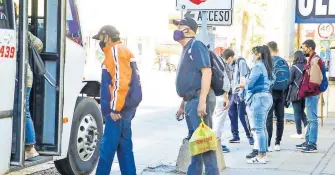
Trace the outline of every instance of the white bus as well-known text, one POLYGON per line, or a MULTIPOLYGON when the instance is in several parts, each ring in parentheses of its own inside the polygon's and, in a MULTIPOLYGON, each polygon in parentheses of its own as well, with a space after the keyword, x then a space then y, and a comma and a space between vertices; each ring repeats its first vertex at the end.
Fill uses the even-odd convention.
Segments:
POLYGON ((13 0, 0 0, 0 129, 0 146, 1 150, 0 163, 0 174, 53 160, 58 171, 64 175, 90 174, 94 169, 98 160, 99 144, 103 131, 103 121, 99 105, 100 87, 99 80, 89 80, 84 77, 84 72, 86 53, 82 43, 82 36, 78 10, 75 0, 19 0, 19 21, 16 25, 13 0), (47 74, 55 84, 59 87, 58 91, 43 78, 34 76, 34 80, 30 100, 30 108, 36 132, 36 142, 35 147, 40 155, 35 161, 24 161, 25 133, 25 93, 26 66, 24 62, 28 57, 27 30, 43 41, 44 47, 41 56, 47 70, 47 74), (14 101, 17 101, 18 109, 14 108, 14 101), (17 86, 15 91, 15 82, 17 76, 17 86), (15 34, 18 30, 18 38, 15 34))

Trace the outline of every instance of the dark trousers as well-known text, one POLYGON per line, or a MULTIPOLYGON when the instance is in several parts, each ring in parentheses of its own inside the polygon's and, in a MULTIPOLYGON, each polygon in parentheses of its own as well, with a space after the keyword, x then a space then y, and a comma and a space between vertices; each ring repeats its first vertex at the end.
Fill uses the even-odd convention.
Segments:
POLYGON ((304 125, 305 128, 308 124, 307 117, 304 110, 305 110, 305 99, 301 100, 300 100, 292 102, 292 104, 294 112, 295 122, 296 126, 297 134, 302 134, 302 122, 304 125))
POLYGON ((282 138, 284 127, 284 106, 285 102, 284 91, 279 91, 273 90, 272 93, 273 100, 273 104, 270 110, 267 119, 267 124, 268 138, 268 143, 269 147, 271 145, 271 141, 273 130, 273 117, 274 112, 277 119, 276 125, 277 129, 276 136, 276 140, 275 144, 280 144, 282 138))
POLYGON ((245 121, 247 120, 246 113, 246 106, 244 101, 241 101, 237 94, 231 94, 233 95, 229 95, 230 103, 230 107, 228 113, 229 117, 231 121, 231 131, 233 135, 234 138, 239 138, 238 122, 238 118, 239 118, 246 133, 246 135, 248 138, 252 137, 250 133, 250 128, 248 124, 249 122, 245 121))

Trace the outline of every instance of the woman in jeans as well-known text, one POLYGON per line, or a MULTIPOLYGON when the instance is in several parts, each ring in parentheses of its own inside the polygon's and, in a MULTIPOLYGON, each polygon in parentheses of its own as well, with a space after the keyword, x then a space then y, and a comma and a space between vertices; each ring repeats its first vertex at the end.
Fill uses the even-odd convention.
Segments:
MULTIPOLYGON (((34 124, 31 116, 30 109, 30 102, 29 104, 31 91, 33 84, 33 73, 27 57, 25 64, 26 64, 26 83, 25 81, 26 87, 25 110, 26 110, 26 121, 25 125, 26 129, 25 136, 25 160, 28 160, 33 158, 39 156, 39 155, 34 146, 36 142, 34 124)), ((40 54, 43 48, 43 44, 41 40, 30 32, 28 30, 28 38, 30 42, 35 48, 40 54)), ((15 14, 15 18, 18 25, 18 18, 19 6, 18 2, 14 2, 15 14)), ((16 82, 16 88, 18 88, 18 84, 16 82)), ((17 104, 13 105, 17 108, 17 104)), ((19 32, 18 28, 17 26, 17 32, 18 30, 19 32)))
POLYGON ((273 82, 274 78, 273 71, 273 63, 268 46, 263 46, 258 46, 253 48, 252 51, 253 52, 255 65, 253 67, 246 83, 247 96, 246 99, 248 116, 249 116, 251 130, 254 132, 255 137, 255 146, 257 149, 257 155, 252 158, 247 160, 247 162, 252 164, 257 163, 266 164, 268 161, 266 154, 268 150, 268 146, 266 126, 266 121, 268 113, 273 103, 272 96, 270 93, 270 87, 273 82))
POLYGON ((294 59, 292 67, 290 69, 289 91, 287 95, 286 102, 288 105, 291 101, 293 108, 297 133, 289 137, 294 138, 303 139, 304 137, 301 124, 302 124, 303 122, 305 129, 308 123, 307 120, 307 117, 304 110, 305 110, 305 99, 300 99, 299 101, 297 97, 300 85, 303 77, 303 72, 305 64, 306 66, 307 61, 304 54, 300 51, 296 51, 294 54, 294 59))

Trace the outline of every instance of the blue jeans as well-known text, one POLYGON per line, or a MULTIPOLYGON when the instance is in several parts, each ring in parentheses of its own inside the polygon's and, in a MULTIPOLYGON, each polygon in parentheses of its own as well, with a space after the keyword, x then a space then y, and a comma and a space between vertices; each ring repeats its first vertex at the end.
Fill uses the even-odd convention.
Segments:
POLYGON ((293 106, 295 122, 296 126, 297 134, 302 134, 302 122, 304 125, 304 127, 306 127, 308 123, 307 121, 307 117, 304 110, 305 110, 305 99, 301 100, 300 100, 292 102, 292 106, 293 106))
POLYGON ((317 113, 318 107, 319 95, 315 96, 307 97, 306 100, 307 113, 308 125, 306 134, 305 138, 307 143, 314 146, 317 146, 316 141, 317 143, 318 129, 318 120, 317 113))
POLYGON ((228 114, 231 121, 231 131, 233 135, 234 138, 238 138, 239 139, 238 119, 239 118, 246 133, 246 135, 248 138, 252 137, 251 135, 247 121, 246 122, 247 118, 246 115, 247 115, 246 111, 246 107, 245 102, 240 100, 239 96, 237 94, 233 94, 229 96, 230 101, 230 105, 228 114))
MULTIPOLYGON (((191 163, 189 167, 188 168, 187 175, 202 175, 203 169, 203 164, 205 164, 205 167, 206 175, 219 175, 219 172, 217 164, 216 153, 215 151, 210 151, 194 156, 191 157, 191 163)), ((199 101, 199 94, 197 97, 185 103, 185 115, 189 131, 189 133, 193 133, 194 130, 199 126, 201 122, 200 118, 197 114, 197 109, 199 101)), ((210 91, 207 98, 207 107, 206 105, 207 112, 207 116, 204 117, 204 122, 209 126, 211 126, 211 122, 212 120, 211 118, 214 111, 216 100, 216 99, 215 95, 213 91, 210 91)))
POLYGON ((127 110, 121 112, 121 119, 117 121, 112 120, 110 116, 106 116, 106 121, 105 125, 104 134, 100 143, 100 156, 96 172, 97 175, 110 175, 111 168, 116 151, 119 163, 120 169, 122 175, 136 175, 136 170, 133 151, 132 134, 131 126, 131 122, 134 117, 136 112, 136 108, 127 110))
POLYGON ((248 104, 248 108, 247 110, 251 115, 249 117, 251 129, 254 133, 255 142, 258 150, 260 154, 265 154, 268 150, 268 137, 266 125, 267 119, 268 114, 273 103, 272 95, 269 93, 257 93, 252 96, 251 100, 248 104))
POLYGON ((25 145, 34 145, 36 143, 35 136, 35 131, 33 121, 31 117, 30 108, 29 110, 30 102, 30 97, 31 89, 32 88, 28 87, 26 89, 26 99, 25 103, 26 111, 26 135, 25 139, 26 139, 25 145))

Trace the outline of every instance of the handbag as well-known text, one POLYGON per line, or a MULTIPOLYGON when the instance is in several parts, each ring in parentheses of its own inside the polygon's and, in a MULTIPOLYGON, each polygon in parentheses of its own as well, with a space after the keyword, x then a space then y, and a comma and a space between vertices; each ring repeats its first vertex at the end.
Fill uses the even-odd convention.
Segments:
MULTIPOLYGON (((31 67, 33 74, 34 74, 39 77, 42 76, 45 78, 50 85, 56 89, 56 91, 59 91, 59 87, 57 86, 53 83, 51 81, 46 75, 47 71, 45 67, 44 63, 40 55, 36 49, 31 42, 31 41, 32 40, 28 39, 29 50, 28 61, 29 59, 29 64, 31 67)), ((50 73, 48 73, 53 79, 54 79, 50 73)))

